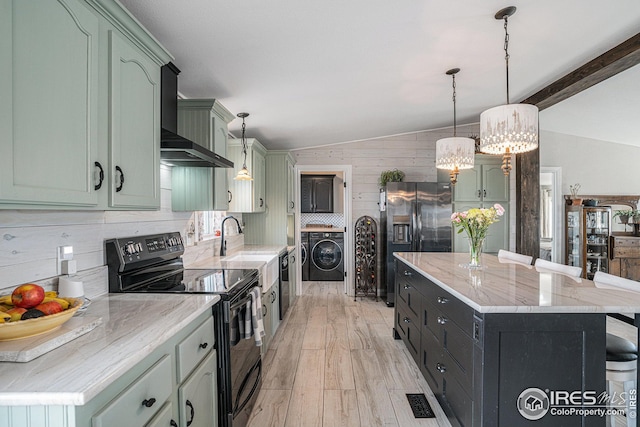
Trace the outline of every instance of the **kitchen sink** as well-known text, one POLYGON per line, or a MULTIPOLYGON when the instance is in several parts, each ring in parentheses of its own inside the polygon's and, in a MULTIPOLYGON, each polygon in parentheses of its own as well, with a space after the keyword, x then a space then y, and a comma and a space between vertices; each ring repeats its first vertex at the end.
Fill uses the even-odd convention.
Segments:
MULTIPOLYGON (((245 263, 256 262, 265 263, 259 269, 261 278, 260 281, 264 292, 268 290, 279 277, 279 268, 278 255, 273 253, 269 254, 263 253, 251 253, 241 252, 230 256, 223 257, 220 261, 231 263, 245 263)), ((227 267, 233 268, 236 266, 230 265, 227 267)))

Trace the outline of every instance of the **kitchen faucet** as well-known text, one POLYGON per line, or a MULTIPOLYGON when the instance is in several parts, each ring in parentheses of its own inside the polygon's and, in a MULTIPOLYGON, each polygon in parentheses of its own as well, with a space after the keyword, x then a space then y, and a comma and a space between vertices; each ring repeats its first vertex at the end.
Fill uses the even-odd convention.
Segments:
POLYGON ((221 241, 220 256, 226 256, 226 249, 225 230, 224 225, 226 220, 231 219, 235 221, 237 225, 238 233, 241 234, 243 233, 241 226, 237 218, 236 218, 232 216, 227 216, 222 220, 221 227, 221 241))

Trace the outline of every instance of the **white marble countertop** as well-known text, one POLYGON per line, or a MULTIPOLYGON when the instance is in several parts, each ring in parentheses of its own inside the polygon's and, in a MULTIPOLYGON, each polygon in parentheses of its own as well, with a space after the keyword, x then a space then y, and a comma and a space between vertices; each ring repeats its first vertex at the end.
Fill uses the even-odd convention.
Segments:
POLYGON ((326 233, 335 232, 344 232, 344 228, 340 227, 303 227, 300 232, 328 232, 326 233))
POLYGON ((537 270, 533 267, 499 262, 496 256, 484 254, 482 261, 486 268, 479 270, 470 270, 459 266, 469 261, 469 255, 465 253, 440 253, 417 252, 413 253, 394 253, 395 257, 405 262, 438 285, 477 311, 486 313, 640 313, 640 293, 629 291, 600 288, 593 281, 573 278, 561 274, 537 270))
POLYGON ((94 299, 86 311, 84 316, 101 317, 103 322, 92 331, 28 363, 0 362, 0 406, 9 405, 82 405, 86 403, 174 335, 219 301, 220 297, 216 295, 190 294, 146 294, 110 294, 94 299))

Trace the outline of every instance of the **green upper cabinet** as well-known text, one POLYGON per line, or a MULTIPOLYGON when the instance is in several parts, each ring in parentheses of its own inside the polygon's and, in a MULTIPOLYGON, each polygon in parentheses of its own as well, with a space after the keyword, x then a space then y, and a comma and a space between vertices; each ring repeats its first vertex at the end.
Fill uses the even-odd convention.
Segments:
POLYGON ((457 184, 453 188, 454 193, 453 196, 453 202, 468 201, 476 201, 480 202, 495 201, 505 201, 509 200, 509 179, 504 174, 501 168, 502 158, 497 156, 483 155, 476 155, 473 169, 462 170, 459 175, 457 184))
POLYGON ((0 67, 2 71, 0 119, 4 137, 0 143, 0 208, 95 209, 157 209, 159 204, 159 68, 172 58, 120 4, 112 0, 42 0, 38 1, 0 0, 0 67))
POLYGON ((113 177, 110 181, 110 206, 116 208, 159 209, 160 202, 160 67, 128 43, 117 32, 109 31, 111 56, 109 85, 110 111, 110 128, 109 137, 111 173, 113 177))
MULTIPOLYGON (((461 171, 458 177, 458 182, 453 188, 453 210, 457 212, 465 211, 471 208, 491 208, 495 203, 499 203, 505 208, 505 214, 501 217, 499 222, 490 227, 484 244, 483 251, 489 253, 497 253, 499 249, 509 249, 509 177, 505 176, 501 168, 502 158, 498 156, 484 155, 476 155, 474 168, 461 171)), ((465 232, 459 234, 454 230, 453 248, 457 252, 463 252, 468 251, 468 244, 465 232)))
POLYGON ((229 189, 229 212, 243 212, 252 213, 263 212, 266 210, 265 185, 265 158, 267 151, 256 139, 251 138, 247 138, 247 142, 246 165, 253 180, 249 181, 234 180, 244 163, 244 156, 242 152, 242 144, 240 139, 233 139, 228 141, 228 159, 234 162, 234 168, 228 169, 229 189))
POLYGON ((98 205, 98 196, 94 189, 94 162, 98 160, 98 59, 99 19, 90 9, 74 0, 64 1, 45 1, 1 0, 0 5, 0 66, 2 78, 0 82, 0 124, 3 134, 0 161, 0 204, 29 204, 48 205, 65 204, 81 207, 93 207, 98 205))
MULTIPOLYGON (((226 211, 229 206, 229 194, 227 168, 202 168, 172 167, 172 207, 174 211, 214 210, 226 211)), ((236 117, 231 113, 218 101, 214 99, 189 99, 187 100, 178 100, 178 133, 187 138, 225 158, 227 154, 228 124, 236 117)))

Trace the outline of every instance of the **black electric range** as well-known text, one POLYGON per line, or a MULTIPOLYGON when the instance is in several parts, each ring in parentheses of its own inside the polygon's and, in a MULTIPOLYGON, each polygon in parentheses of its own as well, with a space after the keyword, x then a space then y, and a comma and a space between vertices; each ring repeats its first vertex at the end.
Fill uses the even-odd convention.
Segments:
POLYGON ((167 293, 218 294, 222 301, 213 307, 216 346, 219 370, 218 381, 218 402, 219 412, 218 425, 226 427, 243 427, 247 422, 261 386, 262 368, 260 348, 255 345, 254 339, 234 339, 234 324, 250 315, 251 291, 258 286, 258 269, 185 269, 183 265, 184 244, 179 232, 111 239, 104 242, 109 278, 109 292, 114 293, 167 293))

